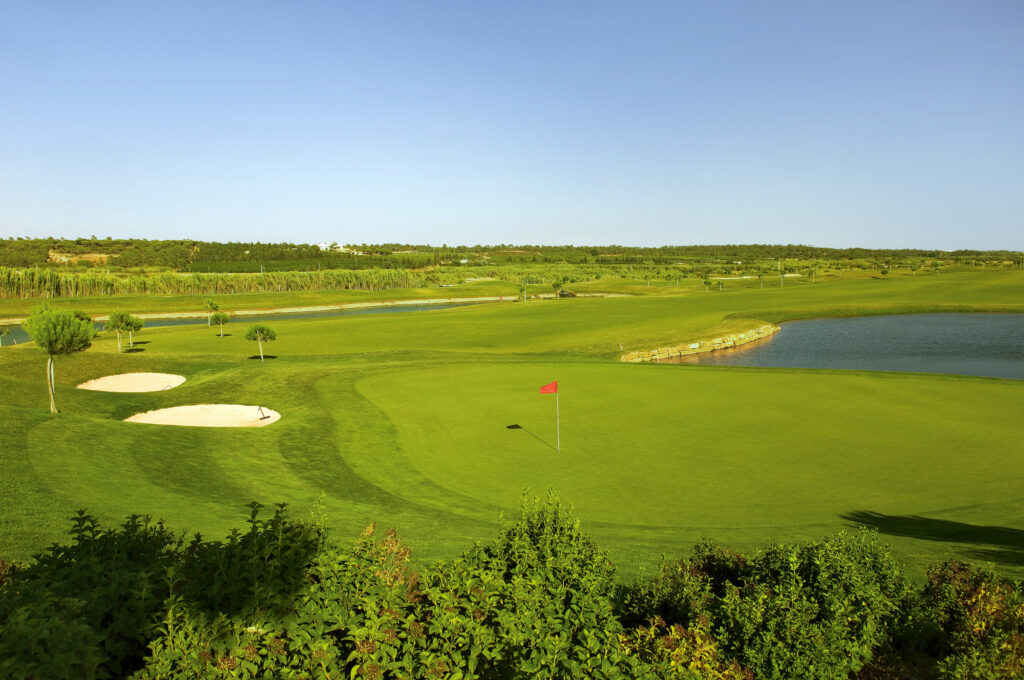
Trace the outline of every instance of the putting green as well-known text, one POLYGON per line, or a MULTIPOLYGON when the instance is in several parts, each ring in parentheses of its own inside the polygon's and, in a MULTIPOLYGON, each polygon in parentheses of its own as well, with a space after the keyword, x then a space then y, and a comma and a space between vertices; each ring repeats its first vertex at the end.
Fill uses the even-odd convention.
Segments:
MULTIPOLYGON (((482 506, 514 507, 522 489, 551 486, 573 501, 584 519, 608 524, 743 529, 832 523, 845 513, 865 511, 893 514, 921 513, 1019 499, 1024 481, 1024 455, 1019 444, 1024 434, 1024 420, 1019 418, 1024 384, 1006 381, 925 376, 785 370, 728 370, 671 366, 621 366, 551 364, 454 366, 379 375, 357 382, 358 390, 387 414, 398 430, 402 453, 416 472, 450 493, 478 500, 482 506), (560 385, 561 452, 555 451, 555 395, 538 395, 538 386, 557 379, 560 385)), ((401 480, 368 466, 360 472, 393 493, 402 494, 401 480)))

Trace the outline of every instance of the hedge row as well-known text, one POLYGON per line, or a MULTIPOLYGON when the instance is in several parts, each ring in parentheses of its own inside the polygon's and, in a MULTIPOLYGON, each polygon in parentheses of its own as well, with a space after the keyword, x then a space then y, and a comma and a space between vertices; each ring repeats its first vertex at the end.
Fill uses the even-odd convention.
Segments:
POLYGON ((456 559, 413 569, 409 552, 392 529, 381 534, 371 524, 353 543, 334 542, 322 522, 293 521, 281 506, 266 520, 254 503, 247 531, 216 541, 176 536, 158 522, 134 515, 118 528, 105 529, 83 512, 74 519, 69 546, 54 546, 25 565, 0 564, 0 678, 327 678, 714 678, 722 680, 879 677, 1018 678, 1024 671, 1024 603, 1019 585, 1001 581, 990 571, 952 562, 935 567, 922 591, 910 587, 899 565, 871 532, 846 533, 804 545, 773 545, 749 557, 704 541, 688 556, 626 586, 616 586, 613 567, 597 544, 582 533, 572 512, 552 497, 525 501, 519 520, 502 524, 494 541, 473 546, 456 559))

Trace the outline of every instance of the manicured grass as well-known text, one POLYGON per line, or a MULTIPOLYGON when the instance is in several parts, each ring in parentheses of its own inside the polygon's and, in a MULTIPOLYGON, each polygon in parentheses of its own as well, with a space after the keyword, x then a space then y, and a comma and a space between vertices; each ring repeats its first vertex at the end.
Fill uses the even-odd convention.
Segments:
MULTIPOLYGON (((323 492, 332 524, 352 534, 371 520, 396 526, 420 558, 449 556, 492 532, 500 511, 514 508, 522 489, 555 488, 579 513, 626 574, 665 555, 682 554, 704 534, 750 550, 769 540, 815 537, 857 522, 877 525, 919 573, 927 563, 950 557, 993 559, 1006 574, 1023 575, 1024 465, 1020 452, 1024 382, 942 376, 619 364, 618 350, 656 347, 763 320, 851 314, 974 309, 1024 311, 1024 272, 861 279, 767 289, 740 287, 709 293, 679 286, 645 297, 537 301, 405 314, 269 322, 280 338, 264 348, 274 358, 261 365, 243 324, 228 324, 224 339, 205 326, 147 329, 138 336, 140 353, 117 355, 114 339, 100 336, 89 351, 57 361, 59 417, 47 414, 42 352, 29 346, 0 349, 0 494, 0 558, 23 558, 61 536, 69 513, 81 506, 111 522, 133 512, 152 513, 177 528, 220 534, 244 521, 247 501, 287 502, 304 514, 323 492), (263 403, 283 413, 280 423, 254 430, 163 427, 119 422, 136 411, 193 403, 263 403), (74 390, 83 380, 128 371, 178 372, 190 378, 181 388, 149 394, 111 394, 74 390), (554 396, 538 394, 536 388, 552 379, 561 381, 562 452, 554 452, 554 396)), ((289 298, 280 305, 318 304, 319 300, 289 298)))
MULTIPOLYGON (((574 502, 581 516, 609 546, 634 529, 673 529, 689 545, 705 533, 750 550, 772 537, 786 539, 836 531, 847 523, 845 516, 864 512, 893 516, 940 513, 978 504, 999 505, 1003 521, 1024 524, 1024 503, 1019 502, 1024 470, 1021 456, 1023 385, 1019 382, 933 376, 789 370, 721 370, 705 367, 536 364, 443 367, 388 373, 357 381, 356 388, 387 415, 399 433, 403 468, 445 490, 435 498, 415 490, 439 506, 447 503, 446 494, 476 501, 485 514, 492 507, 513 508, 522 489, 551 486, 574 502), (556 451, 555 397, 538 395, 536 388, 556 378, 560 382, 561 452, 556 451)), ((394 468, 365 463, 359 474, 399 496, 409 487, 394 468)))

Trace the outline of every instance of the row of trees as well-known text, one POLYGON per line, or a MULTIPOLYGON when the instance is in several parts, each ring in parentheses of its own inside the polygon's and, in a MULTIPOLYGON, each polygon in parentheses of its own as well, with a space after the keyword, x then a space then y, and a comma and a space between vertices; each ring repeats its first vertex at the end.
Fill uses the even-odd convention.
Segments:
POLYGON ((621 680, 849 680, 853 678, 927 678, 931 680, 1009 680, 1024 677, 1024 596, 1020 584, 1001 581, 991 571, 949 561, 930 570, 925 588, 913 588, 889 550, 870 532, 845 533, 803 544, 775 544, 748 556, 704 540, 686 559, 666 561, 657 571, 620 587, 607 554, 583 532, 571 509, 552 497, 524 501, 519 519, 501 523, 495 539, 474 545, 450 561, 416 565, 395 531, 378 532, 372 523, 354 540, 335 541, 322 519, 295 523, 280 506, 271 518, 261 518, 259 504, 252 503, 248 529, 214 542, 196 535, 191 541, 137 514, 112 531, 81 511, 73 521, 70 546, 55 545, 26 565, 0 565, 0 676, 14 680, 34 678, 235 679, 280 678, 621 680))
POLYGON ((308 244, 223 243, 187 240, 169 241, 151 241, 139 239, 93 239, 8 239, 0 242, 0 265, 16 267, 42 266, 55 258, 74 261, 81 256, 97 257, 104 264, 126 267, 167 267, 181 271, 191 268, 204 271, 258 271, 261 265, 267 270, 300 270, 322 268, 416 268, 434 265, 468 263, 522 264, 530 263, 604 264, 636 264, 649 261, 655 264, 671 264, 679 261, 714 262, 748 262, 784 259, 809 260, 815 259, 845 261, 872 259, 881 261, 968 258, 993 261, 1008 260, 1019 262, 1024 254, 1014 251, 945 251, 914 249, 820 248, 814 246, 753 244, 745 245, 635 247, 618 245, 602 246, 552 246, 502 244, 494 245, 432 246, 401 244, 362 244, 341 248, 334 244, 324 249, 308 244))
POLYGON ((399 269, 335 270, 300 272, 273 272, 262 274, 181 274, 166 272, 149 275, 118 275, 96 271, 78 272, 58 271, 50 269, 16 269, 0 267, 0 298, 69 297, 136 294, 191 295, 318 290, 381 290, 397 288, 413 288, 462 282, 462 275, 452 272, 418 272, 399 269))

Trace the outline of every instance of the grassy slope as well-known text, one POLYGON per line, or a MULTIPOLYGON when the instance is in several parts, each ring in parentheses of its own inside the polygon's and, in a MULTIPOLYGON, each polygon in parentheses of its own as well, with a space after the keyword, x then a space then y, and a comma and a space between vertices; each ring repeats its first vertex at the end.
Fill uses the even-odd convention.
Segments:
POLYGON ((513 506, 522 488, 556 487, 579 511, 627 571, 664 553, 680 553, 706 532, 743 547, 755 547, 771 537, 796 538, 832 531, 854 517, 883 525, 915 567, 948 555, 991 557, 1010 573, 1020 573, 1024 554, 1013 528, 1024 526, 1023 467, 1012 442, 1021 440, 1022 383, 947 377, 806 371, 624 365, 611 363, 621 342, 626 349, 667 344, 748 320, 872 312, 947 309, 962 306, 1023 310, 1024 274, 1010 272, 741 289, 709 294, 674 288, 645 298, 578 299, 381 316, 272 322, 281 338, 266 350, 280 357, 260 366, 237 325, 222 339, 203 326, 145 330, 140 353, 118 356, 109 337, 79 356, 57 360, 59 418, 46 415, 41 352, 25 346, 0 350, 0 382, 7 404, 0 407, 0 490, 7 501, 0 511, 0 557, 22 557, 57 538, 71 509, 83 506, 111 521, 131 512, 152 512, 178 527, 221 533, 241 522, 247 500, 288 501, 304 512, 323 490, 332 519, 341 531, 354 531, 372 519, 397 525, 422 557, 446 556, 490 532, 499 510, 513 506), (283 421, 263 430, 173 429, 116 422, 132 413, 161 406, 222 401, 266 404, 283 412, 283 421), (123 395, 79 392, 72 385, 99 375, 136 370, 176 371, 190 377, 183 387, 155 394, 123 395), (554 378, 563 381, 564 453, 551 451, 552 399, 536 395, 536 387, 554 378))

